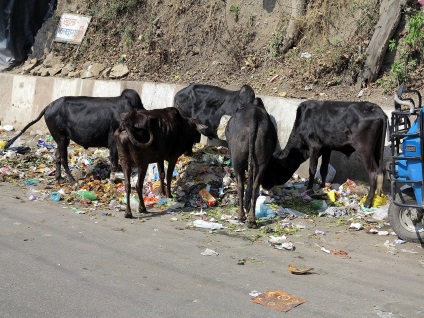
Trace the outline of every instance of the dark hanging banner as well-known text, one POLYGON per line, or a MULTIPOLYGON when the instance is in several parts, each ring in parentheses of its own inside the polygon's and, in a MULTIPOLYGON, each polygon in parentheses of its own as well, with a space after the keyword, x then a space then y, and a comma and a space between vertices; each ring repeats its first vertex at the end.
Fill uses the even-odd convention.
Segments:
POLYGON ((52 16, 57 4, 57 0, 0 0, 0 71, 22 62, 26 60, 34 43, 34 39, 38 31, 46 20, 52 16))

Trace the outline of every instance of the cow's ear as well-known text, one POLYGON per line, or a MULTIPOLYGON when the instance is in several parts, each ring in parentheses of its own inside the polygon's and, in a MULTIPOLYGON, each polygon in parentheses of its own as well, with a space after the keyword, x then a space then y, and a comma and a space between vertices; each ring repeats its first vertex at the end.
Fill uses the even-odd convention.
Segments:
POLYGON ((253 103, 255 96, 254 90, 248 85, 243 85, 240 90, 239 95, 239 100, 241 104, 244 106, 253 103))

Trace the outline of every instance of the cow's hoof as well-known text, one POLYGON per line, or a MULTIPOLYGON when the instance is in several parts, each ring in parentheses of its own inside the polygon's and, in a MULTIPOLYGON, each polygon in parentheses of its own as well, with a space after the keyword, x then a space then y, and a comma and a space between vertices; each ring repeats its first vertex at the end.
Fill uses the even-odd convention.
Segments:
POLYGON ((256 221, 247 221, 246 223, 248 228, 256 229, 257 228, 257 224, 256 221))
POLYGON ((125 213, 124 217, 125 215, 125 218, 131 218, 129 219, 133 218, 132 213, 125 213))
POLYGON ((56 179, 59 184, 63 184, 67 182, 67 180, 61 177, 57 178, 56 179))
POLYGON ((138 211, 138 213, 143 214, 147 213, 147 212, 146 208, 142 209, 144 208, 139 208, 138 211))
POLYGON ((239 215, 238 220, 240 222, 245 222, 246 221, 246 217, 244 216, 240 217, 239 215))

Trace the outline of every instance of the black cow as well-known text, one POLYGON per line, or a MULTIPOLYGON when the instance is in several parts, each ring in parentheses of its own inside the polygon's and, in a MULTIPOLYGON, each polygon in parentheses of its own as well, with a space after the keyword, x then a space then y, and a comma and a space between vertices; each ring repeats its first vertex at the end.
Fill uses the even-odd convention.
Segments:
POLYGON ((240 208, 239 213, 239 220, 243 222, 246 218, 244 206, 246 209, 246 214, 248 215, 247 224, 249 228, 256 227, 255 216, 255 210, 256 202, 259 192, 259 186, 262 182, 262 179, 277 144, 277 133, 269 115, 263 107, 258 107, 253 106, 240 109, 235 115, 231 117, 226 128, 226 136, 232 164, 237 182, 237 188, 240 208), (246 193, 244 194, 245 172, 248 171, 248 176, 246 193))
POLYGON ((126 194, 127 201, 126 208, 125 217, 131 218, 130 198, 131 188, 130 179, 133 165, 138 168, 138 179, 136 185, 136 190, 138 194, 140 202, 139 209, 140 214, 146 212, 146 208, 143 199, 142 189, 144 180, 149 163, 157 162, 161 185, 161 191, 169 197, 172 197, 170 189, 173 171, 176 163, 180 155, 191 152, 193 144, 200 141, 200 135, 191 123, 183 119, 176 108, 171 107, 162 109, 135 111, 121 114, 121 122, 118 129, 114 133, 121 165, 124 173, 126 194), (164 186, 164 160, 168 161, 168 165, 166 177, 166 190, 164 186))
POLYGON ((222 115, 234 115, 237 110, 255 103, 255 94, 252 88, 247 85, 243 85, 240 90, 236 91, 227 90, 216 86, 199 84, 191 84, 177 92, 174 98, 174 105, 180 112, 180 114, 194 124, 199 132, 204 135, 211 138, 218 138, 217 131, 222 115))
POLYGON ((90 147, 107 147, 110 151, 110 158, 112 165, 112 172, 119 170, 118 159, 115 142, 113 134, 119 125, 120 113, 130 111, 136 109, 144 109, 140 97, 136 91, 131 89, 126 89, 117 97, 97 97, 75 96, 67 96, 59 98, 45 107, 36 119, 25 126, 19 134, 8 141, 4 149, 6 149, 31 126, 40 120, 43 115, 50 133, 57 144, 57 149, 55 155, 56 169, 55 176, 58 182, 62 182, 61 171, 61 165, 63 166, 70 182, 76 183, 68 166, 68 158, 67 147, 71 140, 80 145, 86 149, 90 147))
POLYGON ((388 120, 387 116, 378 105, 368 102, 322 101, 310 101, 302 102, 297 109, 295 122, 286 146, 277 158, 273 157, 269 165, 263 181, 263 187, 268 189, 277 184, 285 184, 303 162, 310 158, 308 190, 312 188, 317 168, 318 158, 322 155, 322 164, 320 170, 322 181, 320 186, 324 187, 332 150, 337 150, 348 156, 357 150, 369 175, 370 189, 364 206, 370 207, 375 193, 380 194, 382 190, 383 178, 383 158, 386 132, 388 120))

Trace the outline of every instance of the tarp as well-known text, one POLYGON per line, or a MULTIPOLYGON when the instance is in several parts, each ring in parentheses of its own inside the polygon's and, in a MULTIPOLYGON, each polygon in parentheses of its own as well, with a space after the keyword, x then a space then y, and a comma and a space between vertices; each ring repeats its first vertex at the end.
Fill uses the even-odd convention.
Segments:
POLYGON ((0 71, 22 62, 26 60, 34 43, 34 39, 38 31, 46 20, 52 16, 57 4, 57 0, 0 0, 0 71))

